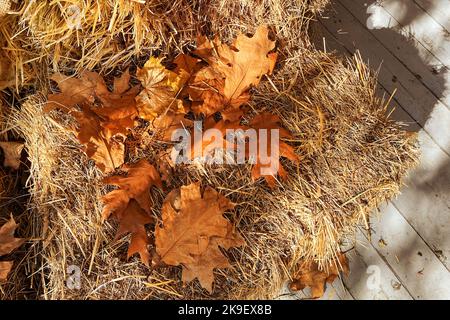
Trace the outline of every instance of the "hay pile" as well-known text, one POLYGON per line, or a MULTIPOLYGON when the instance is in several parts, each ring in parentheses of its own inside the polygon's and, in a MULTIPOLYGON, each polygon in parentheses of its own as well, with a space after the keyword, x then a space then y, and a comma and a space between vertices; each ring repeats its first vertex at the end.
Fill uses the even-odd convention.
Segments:
MULTIPOLYGON (((257 25, 265 23, 273 26, 279 47, 280 61, 274 74, 257 88, 249 105, 254 112, 270 111, 279 115, 285 127, 292 132, 297 153, 302 158, 299 167, 287 162, 283 164, 291 177, 278 188, 271 191, 263 181, 252 183, 249 166, 180 166, 171 182, 173 188, 196 181, 213 187, 237 204, 234 210, 226 214, 246 240, 247 245, 226 252, 233 268, 215 271, 214 293, 208 294, 196 280, 184 286, 181 282, 181 269, 173 266, 150 271, 135 257, 126 261, 128 237, 112 242, 117 225, 112 222, 101 225, 101 206, 98 198, 107 191, 100 182, 101 174, 81 151, 81 147, 74 137, 58 122, 41 113, 47 88, 40 88, 43 93, 28 97, 12 115, 15 128, 24 139, 30 162, 30 177, 28 184, 31 195, 28 212, 31 222, 30 235, 34 240, 27 254, 2 290, 3 298, 18 298, 23 290, 16 285, 25 272, 37 297, 44 299, 86 299, 217 298, 275 298, 287 280, 300 268, 299 261, 313 261, 323 268, 335 262, 343 242, 352 240, 357 226, 366 224, 373 209, 399 192, 402 177, 416 161, 415 136, 403 131, 400 125, 386 118, 386 103, 375 96, 376 78, 358 56, 348 62, 316 50, 310 45, 307 34, 309 21, 327 1, 288 0, 190 1, 190 7, 181 0, 172 5, 184 5, 181 20, 166 1, 146 1, 149 11, 139 16, 126 11, 111 15, 97 27, 103 32, 92 39, 81 37, 86 53, 71 62, 70 54, 61 54, 63 48, 75 48, 76 33, 59 33, 48 37, 31 15, 46 9, 51 22, 58 6, 44 5, 19 15, 42 58, 54 61, 56 54, 60 59, 52 68, 78 70, 88 66, 109 72, 117 65, 132 60, 140 66, 143 61, 136 56, 181 51, 198 30, 230 39, 240 30, 253 32, 257 25), (124 36, 126 50, 117 46, 118 54, 93 50, 98 43, 101 50, 115 36, 105 31, 110 26, 124 36), (67 268, 70 264, 81 268, 81 288, 76 290, 67 289, 67 268)), ((156 162, 158 146, 150 145, 131 151, 128 161, 144 157, 156 162)), ((165 192, 157 191, 153 215, 160 219, 160 209, 165 192)), ((114 1, 103 1, 114 13, 114 1)), ((130 8, 141 5, 129 1, 130 8)))
POLYGON ((44 1, 24 0, 17 3, 9 1, 11 14, 2 17, 0 23, 0 32, 7 40, 3 47, 14 64, 19 75, 18 84, 27 83, 31 77, 38 82, 47 72, 66 71, 77 72, 83 69, 98 69, 108 73, 115 67, 134 62, 142 55, 175 55, 190 45, 199 33, 210 35, 220 34, 225 41, 233 36, 236 30, 252 31, 253 27, 263 23, 274 26, 280 26, 278 30, 286 40, 297 45, 303 42, 308 22, 312 15, 322 9, 329 0, 173 0, 131 0, 127 1, 105 0, 44 1))

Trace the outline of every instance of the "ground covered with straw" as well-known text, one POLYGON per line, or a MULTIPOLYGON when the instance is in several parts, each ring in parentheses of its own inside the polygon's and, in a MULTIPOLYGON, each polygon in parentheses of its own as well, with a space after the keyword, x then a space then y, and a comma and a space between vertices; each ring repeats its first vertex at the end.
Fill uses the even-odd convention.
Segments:
MULTIPOLYGON (((144 5, 136 1, 78 1, 83 18, 77 28, 69 28, 62 15, 74 15, 67 2, 25 1, 21 5, 13 4, 14 14, 8 14, 0 23, 4 55, 15 63, 15 83, 4 92, 3 100, 9 107, 2 119, 3 132, 7 131, 10 138, 23 139, 27 158, 24 164, 28 178, 21 178, 22 195, 9 186, 7 196, 2 192, 2 199, 16 199, 15 219, 21 223, 20 236, 28 239, 27 244, 14 254, 16 262, 6 284, 0 284, 0 296, 4 299, 36 298, 41 299, 239 299, 276 298, 287 281, 291 280, 309 263, 316 263, 321 271, 340 262, 341 246, 353 242, 356 228, 361 226, 369 231, 369 217, 380 204, 398 194, 402 179, 417 160, 416 137, 387 117, 388 101, 375 96, 376 76, 357 56, 345 61, 329 53, 316 50, 309 42, 308 31, 310 23, 328 1, 322 0, 241 0, 178 1, 146 0, 144 5), (117 226, 112 220, 102 224, 100 199, 108 190, 101 182, 102 174, 83 152, 76 137, 64 128, 68 118, 55 119, 42 111, 51 88, 50 75, 57 71, 75 75, 84 70, 96 70, 108 79, 129 67, 133 72, 151 56, 160 56, 170 61, 176 54, 193 50, 198 32, 230 41, 240 31, 252 34, 261 23, 270 26, 277 43, 279 58, 273 74, 266 77, 253 91, 248 107, 255 114, 269 111, 278 115, 284 127, 292 133, 290 141, 300 159, 300 164, 281 161, 290 177, 272 189, 261 179, 254 183, 251 178, 251 166, 188 165, 178 166, 168 184, 172 189, 197 181, 212 187, 237 205, 225 215, 245 239, 246 245, 226 251, 232 268, 215 269, 214 291, 209 293, 196 281, 182 284, 180 267, 147 268, 137 257, 126 259, 129 236, 113 241, 117 226), (76 290, 67 287, 68 268, 71 264, 81 268, 81 288, 76 290)), ((162 154, 159 143, 128 144, 127 163, 143 158, 157 164, 162 154)), ((162 203, 167 192, 165 188, 154 192, 153 216, 160 222, 162 203)), ((146 125, 130 132, 132 137, 141 137, 146 125)), ((5 175, 1 185, 11 185, 11 175, 5 175)), ((6 209, 1 216, 7 218, 6 209)))

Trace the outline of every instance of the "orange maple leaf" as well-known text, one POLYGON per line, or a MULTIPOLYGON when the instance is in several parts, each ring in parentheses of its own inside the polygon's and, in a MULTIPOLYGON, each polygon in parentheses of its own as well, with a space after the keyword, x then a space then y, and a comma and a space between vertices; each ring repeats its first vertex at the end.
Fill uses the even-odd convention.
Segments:
POLYGON ((262 139, 261 133, 261 129, 267 129, 267 152, 263 152, 267 155, 267 159, 261 159, 261 152, 258 152, 258 156, 256 158, 256 162, 252 169, 252 178, 255 180, 263 176, 270 188, 274 188, 276 184, 276 179, 277 173, 284 181, 287 177, 287 173, 280 162, 280 156, 288 159, 297 164, 300 160, 293 147, 281 140, 281 138, 292 138, 290 132, 280 126, 280 118, 276 115, 265 112, 257 115, 250 121, 249 126, 257 131, 258 136, 258 140, 262 139), (279 135, 278 148, 272 151, 271 143, 272 135, 271 130, 273 129, 279 130, 279 135), (271 166, 275 161, 278 166, 271 166), (263 174, 262 169, 265 169, 263 174))
POLYGON ((104 183, 108 185, 113 185, 120 188, 110 192, 101 198, 104 205, 102 216, 103 220, 108 219, 112 214, 119 222, 119 228, 116 234, 116 239, 125 234, 131 233, 131 239, 127 255, 129 259, 133 254, 139 253, 142 262, 148 266, 150 262, 150 255, 147 248, 149 241, 144 225, 151 223, 153 220, 150 214, 153 203, 150 194, 150 190, 153 185, 162 188, 160 176, 154 167, 147 160, 143 159, 136 163, 129 165, 125 165, 121 168, 127 173, 126 177, 117 175, 105 178, 104 183))
POLYGON ((175 190, 168 194, 163 204, 162 211, 163 227, 156 226, 155 231, 155 238, 156 250, 160 258, 164 263, 175 266, 182 265, 183 271, 182 279, 189 282, 197 277, 204 288, 211 292, 214 278, 213 268, 225 268, 231 265, 218 247, 226 249, 243 245, 244 241, 240 235, 233 231, 232 225, 222 214, 227 210, 232 209, 234 205, 226 198, 207 186, 202 196, 199 183, 194 183, 175 190))
POLYGON ((103 79, 96 72, 83 72, 80 78, 68 78, 60 74, 53 75, 52 79, 58 83, 61 93, 49 94, 47 104, 43 111, 49 112, 54 109, 59 109, 73 115, 78 123, 78 128, 73 129, 78 139, 85 147, 85 152, 89 158, 93 159, 100 170, 107 173, 122 165, 124 160, 124 146, 119 137, 124 138, 129 128, 133 127, 137 112, 135 98, 139 87, 129 88, 130 75, 127 69, 121 77, 114 79, 114 91, 109 91, 103 79))

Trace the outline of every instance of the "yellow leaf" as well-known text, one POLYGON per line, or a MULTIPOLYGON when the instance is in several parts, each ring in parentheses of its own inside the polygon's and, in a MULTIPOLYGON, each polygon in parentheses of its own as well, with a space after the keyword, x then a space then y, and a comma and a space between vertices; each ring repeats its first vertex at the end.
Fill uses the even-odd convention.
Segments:
POLYGON ((161 63, 162 59, 153 57, 151 57, 145 64, 143 68, 137 71, 137 78, 141 81, 143 88, 141 92, 136 98, 138 112, 140 117, 146 120, 151 121, 157 118, 158 116, 166 113, 168 109, 176 113, 184 113, 185 111, 181 100, 177 99, 177 95, 182 87, 186 78, 165 68, 161 63))

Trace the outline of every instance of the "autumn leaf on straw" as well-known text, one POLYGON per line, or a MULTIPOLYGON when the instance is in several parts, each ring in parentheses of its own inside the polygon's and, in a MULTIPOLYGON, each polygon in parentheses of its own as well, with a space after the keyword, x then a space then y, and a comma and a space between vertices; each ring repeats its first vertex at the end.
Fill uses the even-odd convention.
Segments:
POLYGON ((143 88, 142 92, 136 97, 138 113, 140 117, 148 121, 152 121, 162 115, 166 114, 169 109, 174 113, 183 113, 185 112, 182 101, 177 99, 177 95, 181 89, 186 79, 182 74, 178 74, 165 68, 161 63, 162 58, 151 57, 145 64, 143 68, 137 70, 137 78, 141 81, 143 88))
POLYGON ((145 225, 154 222, 150 214, 153 203, 150 194, 150 190, 153 185, 162 188, 160 176, 154 167, 147 160, 143 159, 134 164, 126 164, 121 168, 127 173, 126 177, 117 175, 105 178, 103 182, 107 185, 113 185, 119 188, 110 192, 101 198, 104 205, 102 216, 103 220, 108 219, 112 214, 119 222, 119 228, 116 234, 116 239, 125 234, 131 233, 131 239, 128 250, 128 258, 134 254, 139 253, 142 262, 149 266, 151 257, 148 251, 149 238, 145 229, 145 225))
POLYGON ((202 113, 207 116, 219 111, 230 108, 237 108, 248 101, 250 97, 249 90, 252 86, 258 86, 263 75, 273 72, 277 57, 276 53, 271 52, 275 47, 275 41, 269 40, 269 29, 265 26, 259 26, 252 38, 240 33, 231 45, 224 44, 219 39, 209 40, 205 37, 198 37, 197 49, 194 53, 208 63, 208 66, 198 71, 189 82, 188 92, 192 102, 192 110, 197 113, 202 113))
POLYGON ((232 225, 222 214, 227 210, 232 209, 234 205, 226 198, 207 186, 202 196, 199 183, 193 183, 170 192, 164 201, 162 209, 162 227, 157 226, 155 230, 155 238, 156 250, 161 260, 166 264, 175 266, 182 265, 182 281, 187 282, 198 278, 202 287, 211 292, 214 279, 213 268, 226 268, 230 266, 228 259, 224 256, 219 247, 227 249, 244 245, 244 241, 240 235, 234 231, 232 225))
POLYGON ((261 139, 266 139, 267 150, 263 152, 257 152, 257 155, 249 155, 250 148, 246 146, 246 159, 249 160, 253 156, 254 163, 251 174, 254 181, 263 176, 270 188, 275 188, 277 175, 283 180, 287 179, 288 174, 280 162, 280 157, 286 158, 297 164, 300 160, 293 147, 280 139, 285 138, 292 138, 292 135, 285 129, 281 127, 281 121, 277 115, 266 112, 257 115, 252 119, 248 125, 242 125, 239 120, 243 115, 242 110, 236 109, 235 110, 222 112, 222 119, 216 122, 212 116, 205 119, 203 128, 206 130, 211 129, 216 129, 222 133, 221 138, 213 137, 207 138, 203 136, 194 140, 195 135, 191 132, 191 151, 189 160, 193 160, 200 157, 204 158, 208 156, 213 156, 216 149, 222 149, 228 152, 236 152, 237 148, 236 141, 227 141, 226 136, 227 129, 238 130, 244 130, 254 129, 256 133, 258 148, 261 148, 261 139), (273 129, 279 130, 279 138, 276 142, 279 148, 272 149, 271 142, 273 129), (262 136, 260 129, 266 129, 267 136, 262 136), (267 156, 263 159, 262 154, 267 156))
POLYGON ((250 121, 249 126, 257 131, 258 141, 262 139, 260 129, 267 129, 267 159, 261 159, 261 152, 258 152, 258 156, 256 158, 256 162, 252 169, 252 175, 253 181, 263 176, 269 187, 274 188, 276 184, 277 173, 281 179, 285 180, 288 174, 281 164, 279 158, 283 157, 288 159, 295 163, 299 163, 300 160, 293 147, 280 139, 285 138, 293 138, 289 131, 281 127, 279 116, 265 112, 257 115, 250 121), (273 129, 279 130, 279 132, 278 148, 272 151, 271 136, 273 129), (270 164, 267 164, 268 160, 271 164, 274 162, 278 163, 275 170, 270 164), (266 169, 263 173, 262 169, 266 169))
MULTIPOLYGON (((14 237, 14 233, 18 225, 17 225, 14 220, 11 216, 10 220, 0 227, 0 257, 9 254, 14 250, 21 246, 25 241, 25 239, 17 238, 14 237)), ((5 282, 10 271, 13 265, 13 261, 0 261, 0 283, 5 282)))
POLYGON ((20 162, 22 151, 24 147, 24 144, 19 142, 1 141, 0 144, 0 148, 3 150, 4 154, 4 161, 3 165, 6 167, 13 168, 11 169, 17 170, 20 166, 21 162, 20 162))
POLYGON ((129 88, 130 75, 128 70, 114 80, 114 90, 110 92, 101 76, 94 72, 84 72, 79 79, 75 78, 68 78, 60 74, 53 75, 51 79, 57 82, 61 92, 49 95, 44 111, 48 112, 54 109, 59 109, 73 115, 79 124, 74 130, 80 143, 85 146, 85 152, 89 158, 93 159, 100 170, 106 173, 112 171, 124 163, 124 146, 121 141, 125 136, 128 129, 134 127, 134 120, 137 116, 136 104, 135 100, 139 87, 129 88))
MULTIPOLYGON (((229 120, 225 117, 218 121, 215 120, 213 116, 206 118, 203 124, 203 129, 206 133, 210 129, 214 129, 221 133, 220 137, 213 136, 209 137, 202 136, 196 137, 191 129, 191 151, 189 160, 192 160, 200 158, 204 159, 208 157, 214 157, 216 151, 221 150, 233 152, 236 150, 236 144, 232 141, 226 139, 226 134, 227 130, 237 130, 241 129, 246 131, 247 127, 240 124, 240 120, 234 115, 233 120, 229 120)), ((240 115, 242 115, 241 111, 240 115)))
POLYGON ((341 270, 347 276, 349 272, 348 260, 344 253, 340 253, 338 257, 334 263, 329 265, 325 270, 320 270, 317 264, 313 262, 306 264, 300 262, 300 267, 297 273, 293 275, 293 280, 290 285, 291 290, 297 291, 302 290, 307 287, 311 287, 311 298, 319 298, 323 296, 326 288, 326 283, 332 283, 339 275, 341 270))
POLYGON ((176 68, 172 71, 165 68, 161 63, 161 58, 152 57, 147 61, 142 69, 138 69, 137 74, 137 78, 141 81, 143 88, 141 92, 136 98, 139 117, 151 122, 152 128, 157 130, 162 133, 161 139, 164 141, 170 141, 172 132, 177 129, 184 128, 192 126, 192 121, 185 118, 186 111, 181 99, 182 95, 181 93, 187 80, 191 77, 192 73, 197 70, 197 65, 200 60, 184 54, 179 54, 175 59, 176 68))

